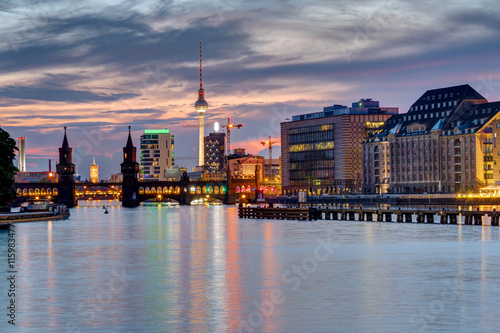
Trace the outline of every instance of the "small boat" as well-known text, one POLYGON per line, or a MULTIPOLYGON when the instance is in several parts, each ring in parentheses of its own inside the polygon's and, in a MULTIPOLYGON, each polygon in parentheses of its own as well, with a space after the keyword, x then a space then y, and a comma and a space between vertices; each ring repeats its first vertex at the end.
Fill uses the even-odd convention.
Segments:
POLYGON ((150 199, 146 201, 140 203, 141 206, 178 206, 179 204, 178 202, 174 200, 169 198, 165 199, 158 199, 154 198, 156 199, 150 199))
POLYGON ((70 213, 66 205, 61 205, 46 201, 46 202, 32 200, 22 205, 20 212, 15 212, 0 214, 0 227, 7 226, 12 223, 28 222, 47 221, 62 220, 70 218, 70 213))

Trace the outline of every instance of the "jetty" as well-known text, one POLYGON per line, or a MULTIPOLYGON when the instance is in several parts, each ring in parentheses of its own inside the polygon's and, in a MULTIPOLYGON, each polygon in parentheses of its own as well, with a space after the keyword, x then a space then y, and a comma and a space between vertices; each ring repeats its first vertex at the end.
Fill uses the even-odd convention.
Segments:
POLYGON ((457 208, 453 209, 402 209, 354 208, 343 209, 341 208, 331 208, 327 207, 321 208, 310 207, 306 208, 289 208, 257 207, 239 205, 238 210, 238 218, 263 219, 301 220, 305 221, 322 220, 356 221, 379 222, 416 223, 464 224, 465 225, 483 225, 486 220, 489 220, 491 226, 499 226, 500 212, 498 211, 462 210, 457 208))

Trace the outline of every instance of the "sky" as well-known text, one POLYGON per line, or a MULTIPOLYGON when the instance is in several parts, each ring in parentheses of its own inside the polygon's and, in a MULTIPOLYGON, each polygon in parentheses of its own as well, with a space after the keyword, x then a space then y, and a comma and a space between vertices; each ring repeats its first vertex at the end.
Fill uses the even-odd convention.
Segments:
POLYGON ((260 142, 271 136, 277 143, 272 156, 279 157, 280 123, 297 114, 321 111, 323 107, 335 104, 349 105, 362 98, 374 98, 383 106, 399 107, 401 114, 426 90, 468 83, 490 101, 500 101, 500 15, 496 1, 352 1, 301 0, 265 1, 258 0, 166 1, 101 0, 97 1, 5 0, 0 3, 0 126, 14 137, 26 136, 27 171, 43 171, 48 169, 48 159, 56 160, 63 136, 63 127, 68 126, 68 141, 74 149, 74 162, 83 178, 89 178, 89 167, 95 155, 103 180, 120 171, 128 125, 132 126, 133 141, 137 147, 143 129, 168 128, 175 136, 176 163, 190 168, 195 167, 198 145, 197 114, 194 109, 199 83, 199 41, 203 41, 203 82, 209 107, 205 117, 205 123, 227 123, 227 117, 245 126, 231 132, 231 148, 242 147, 250 153, 268 156, 268 151, 260 142))

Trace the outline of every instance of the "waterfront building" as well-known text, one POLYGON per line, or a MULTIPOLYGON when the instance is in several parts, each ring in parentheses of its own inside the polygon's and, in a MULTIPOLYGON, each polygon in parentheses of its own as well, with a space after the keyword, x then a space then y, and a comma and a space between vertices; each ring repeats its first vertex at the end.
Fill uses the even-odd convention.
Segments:
POLYGON ((141 153, 140 164, 141 169, 140 178, 142 180, 152 180, 156 181, 161 180, 166 180, 165 175, 165 169, 171 169, 175 164, 174 150, 175 144, 174 137, 168 129, 149 129, 144 131, 144 133, 140 138, 140 149, 141 153))
POLYGON ((326 107, 320 112, 293 116, 291 121, 281 123, 281 138, 282 188, 285 194, 292 195, 296 194, 301 190, 307 191, 311 194, 336 193, 357 193, 361 191, 362 171, 362 158, 361 145, 364 139, 393 115, 398 113, 398 108, 390 107, 380 107, 378 102, 371 99, 362 99, 358 102, 352 103, 351 107, 336 105, 326 107))
POLYGON ((174 166, 170 169, 166 169, 164 172, 164 176, 166 181, 180 181, 181 177, 184 174, 182 173, 187 173, 187 169, 183 167, 175 166, 174 166))
POLYGON ((270 163, 269 158, 265 159, 264 171, 265 179, 270 180, 274 180, 276 181, 280 179, 281 175, 281 157, 275 159, 275 158, 271 159, 270 163))
POLYGON ((235 153, 227 157, 228 161, 228 172, 230 177, 236 179, 252 179, 256 177, 256 173, 259 180, 260 181, 264 180, 264 157, 250 154, 246 153, 245 149, 239 148, 235 149, 235 153))
POLYGON ((99 168, 95 161, 95 155, 93 158, 93 163, 90 167, 90 182, 94 183, 98 183, 99 181, 99 168))
POLYGON ((120 183, 123 182, 123 174, 121 173, 114 173, 116 174, 111 174, 110 181, 111 182, 116 182, 120 183))
POLYGON ((218 174, 224 172, 225 158, 225 141, 226 137, 225 133, 211 133, 204 138, 205 165, 204 172, 210 174, 218 174))
POLYGON ((57 182, 57 175, 55 172, 47 171, 42 171, 38 172, 19 172, 14 175, 15 184, 16 183, 52 183, 57 182))
POLYGON ((26 156, 25 145, 26 137, 19 137, 17 138, 18 142, 17 146, 18 148, 18 168, 19 172, 25 172, 26 170, 26 156))
POLYGON ((264 165, 265 173, 264 171, 265 176, 264 180, 260 182, 259 186, 259 190, 267 196, 281 195, 282 191, 281 176, 281 156, 280 158, 271 160, 271 164, 269 163, 269 159, 265 159, 265 163, 264 165), (271 165, 271 169, 269 168, 271 165))
POLYGON ((389 192, 394 193, 443 193, 474 192, 485 186, 497 185, 500 181, 500 145, 497 146, 497 136, 500 136, 500 102, 489 103, 483 96, 468 85, 456 86, 430 90, 426 92, 412 105, 407 113, 391 117, 386 123, 367 138, 363 144, 363 192, 369 193, 389 192))

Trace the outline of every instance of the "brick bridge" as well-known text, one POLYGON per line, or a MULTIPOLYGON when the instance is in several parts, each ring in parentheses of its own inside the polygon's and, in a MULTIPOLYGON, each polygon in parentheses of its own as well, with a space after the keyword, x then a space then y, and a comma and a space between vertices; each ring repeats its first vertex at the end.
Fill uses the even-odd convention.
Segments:
POLYGON ((259 182, 258 177, 234 178, 227 175, 228 180, 190 180, 185 172, 179 181, 139 181, 138 177, 139 169, 136 159, 136 148, 133 146, 129 127, 129 134, 126 147, 123 148, 124 160, 121 164, 121 169, 123 176, 123 182, 102 182, 98 183, 84 182, 75 183, 73 178, 74 170, 74 164, 72 164, 72 148, 69 147, 65 130, 63 144, 59 151, 59 163, 57 164, 58 182, 50 183, 16 183, 14 188, 17 195, 16 203, 19 204, 26 201, 30 198, 46 198, 56 202, 63 203, 72 208, 77 202, 76 188, 101 186, 121 190, 120 198, 124 207, 135 207, 144 201, 156 198, 163 200, 169 198, 177 201, 182 205, 189 205, 192 201, 201 199, 209 201, 217 199, 226 204, 233 204, 243 199, 250 202, 255 200, 259 182))

